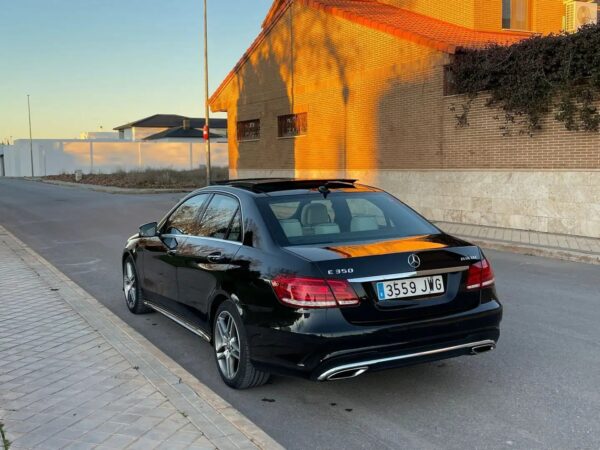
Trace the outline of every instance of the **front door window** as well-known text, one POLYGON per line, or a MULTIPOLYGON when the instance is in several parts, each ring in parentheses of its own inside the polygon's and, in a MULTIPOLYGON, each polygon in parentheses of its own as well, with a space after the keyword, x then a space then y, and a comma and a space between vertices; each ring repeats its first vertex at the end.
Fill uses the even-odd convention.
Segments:
POLYGON ((165 224, 164 229, 165 234, 188 235, 193 235, 197 234, 199 226, 199 214, 202 210, 205 202, 206 202, 210 194, 201 194, 193 197, 184 202, 175 212, 173 212, 165 224))
POLYGON ((238 202, 235 198, 225 195, 215 194, 204 213, 198 229, 194 234, 201 237, 207 237, 221 239, 226 239, 228 235, 231 223, 239 208, 238 202))

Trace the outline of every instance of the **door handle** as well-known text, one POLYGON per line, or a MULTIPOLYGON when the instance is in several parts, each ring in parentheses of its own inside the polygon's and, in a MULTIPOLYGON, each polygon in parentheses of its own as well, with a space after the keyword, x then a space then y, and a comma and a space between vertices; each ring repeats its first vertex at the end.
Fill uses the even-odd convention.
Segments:
POLYGON ((224 262, 226 258, 225 257, 221 252, 217 252, 210 254, 207 256, 207 260, 212 263, 219 263, 224 262))

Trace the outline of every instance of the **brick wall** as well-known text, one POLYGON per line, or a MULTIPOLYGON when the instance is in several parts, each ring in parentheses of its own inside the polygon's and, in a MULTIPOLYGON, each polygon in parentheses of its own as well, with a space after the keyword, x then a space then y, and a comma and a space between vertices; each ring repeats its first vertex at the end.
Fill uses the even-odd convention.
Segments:
POLYGON ((295 6, 289 9, 220 97, 221 107, 229 113, 230 161, 232 167, 308 170, 317 167, 324 169, 434 169, 439 168, 600 169, 600 133, 569 132, 549 114, 542 124, 544 130, 530 137, 517 124, 509 126, 510 136, 503 136, 504 115, 502 110, 485 107, 485 95, 480 96, 471 106, 468 127, 458 129, 455 117, 467 100, 460 96, 442 96, 443 67, 448 61, 447 55, 335 17, 314 9, 295 6), (277 116, 300 112, 308 112, 308 135, 295 138, 277 138, 277 116), (237 120, 261 119, 261 137, 258 141, 238 143, 235 138, 237 120))
POLYGON ((555 33, 563 29, 563 17, 565 14, 565 8, 563 0, 535 0, 532 5, 531 18, 532 30, 538 33, 548 34, 551 33, 555 33))
POLYGON ((221 95, 216 109, 227 109, 229 119, 229 136, 236 136, 236 122, 240 120, 261 119, 261 140, 256 142, 239 142, 230 138, 230 163, 232 167, 261 168, 337 168, 416 167, 424 162, 434 167, 439 159, 443 116, 442 67, 449 60, 445 54, 329 15, 317 10, 292 6, 221 95), (297 112, 308 112, 308 136, 291 139, 277 138, 277 116, 297 112))
POLYGON ((517 118, 514 124, 506 122, 502 109, 485 107, 487 97, 484 93, 474 101, 468 116, 469 125, 463 128, 457 127, 456 113, 449 110, 453 106, 461 112, 461 105, 467 103, 463 96, 449 96, 444 99, 443 146, 444 150, 441 167, 448 168, 463 168, 468 167, 501 169, 505 168, 522 169, 600 169, 600 132, 577 132, 567 131, 562 123, 554 119, 555 112, 548 114, 542 122, 542 131, 534 133, 533 138, 527 134, 525 125, 519 124, 521 119, 517 118), (504 136, 500 126, 508 126, 510 136, 504 136))

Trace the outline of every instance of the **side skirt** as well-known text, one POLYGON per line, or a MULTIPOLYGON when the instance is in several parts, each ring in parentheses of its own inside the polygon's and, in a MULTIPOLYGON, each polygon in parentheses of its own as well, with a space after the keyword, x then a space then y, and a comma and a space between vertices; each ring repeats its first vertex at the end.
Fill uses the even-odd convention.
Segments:
POLYGON ((204 339, 210 343, 211 339, 209 335, 203 330, 191 324, 184 319, 172 313, 166 309, 153 303, 148 301, 144 301, 144 304, 150 308, 172 320, 188 330, 204 339))

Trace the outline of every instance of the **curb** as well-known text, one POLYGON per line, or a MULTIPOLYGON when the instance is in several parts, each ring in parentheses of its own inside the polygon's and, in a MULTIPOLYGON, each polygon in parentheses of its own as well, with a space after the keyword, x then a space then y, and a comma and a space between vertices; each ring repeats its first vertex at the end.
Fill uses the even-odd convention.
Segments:
POLYGON ((94 191, 115 194, 149 194, 172 193, 189 193, 199 188, 179 189, 142 188, 125 188, 109 186, 97 185, 62 181, 56 180, 45 180, 41 178, 33 177, 24 177, 25 180, 38 182, 48 184, 94 191))
POLYGON ((587 253, 563 249, 536 246, 506 241, 499 241, 488 239, 483 239, 475 237, 463 235, 454 235, 472 243, 488 249, 496 250, 526 255, 544 257, 574 262, 596 265, 600 265, 600 254, 587 253))
MULTIPOLYGON (((25 263, 50 285, 61 283, 60 296, 86 321, 105 338, 107 342, 123 355, 126 360, 139 366, 139 372, 167 398, 181 410, 185 410, 190 421, 199 423, 198 428, 204 432, 202 428, 208 426, 202 410, 206 408, 206 403, 228 423, 220 427, 236 429, 260 449, 282 449, 284 448, 235 408, 177 363, 119 318, 72 280, 4 227, 0 225, 0 235, 8 236, 17 247, 9 246, 23 259, 25 263), (160 363, 152 364, 152 357, 160 363), (109 333, 101 328, 111 329, 109 333)), ((212 425, 212 433, 220 431, 212 425)))

